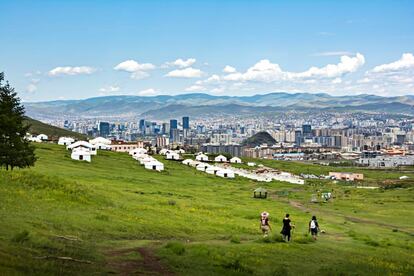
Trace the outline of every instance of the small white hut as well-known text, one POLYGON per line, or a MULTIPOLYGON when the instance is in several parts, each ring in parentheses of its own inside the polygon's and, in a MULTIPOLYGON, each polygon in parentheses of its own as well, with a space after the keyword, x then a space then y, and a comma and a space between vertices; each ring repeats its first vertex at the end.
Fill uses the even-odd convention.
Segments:
POLYGON ((215 175, 219 170, 223 170, 221 168, 214 166, 209 166, 205 171, 206 173, 215 175))
POLYGON ((230 163, 238 163, 238 164, 242 163, 242 160, 241 159, 237 157, 234 157, 230 159, 230 163))
POLYGON ((174 152, 170 152, 166 153, 166 159, 169 160, 180 160, 180 155, 178 153, 174 152))
POLYGON ((101 150, 109 150, 109 152, 112 148, 110 145, 101 143, 98 143, 94 145, 96 148, 96 149, 101 150))
POLYGON ((72 159, 75 160, 91 162, 91 155, 89 150, 85 148, 79 147, 81 148, 76 148, 72 151, 71 156, 72 159))
POLYGON ((164 170, 164 166, 163 163, 160 162, 156 160, 153 160, 153 161, 145 163, 144 168, 145 166, 145 169, 160 171, 163 171, 164 170))
POLYGON ((93 144, 91 145, 103 144, 107 145, 111 145, 111 140, 101 137, 99 137, 89 140, 89 143, 93 144))
POLYGON ((37 139, 41 140, 42 141, 47 141, 48 140, 48 136, 44 134, 39 134, 38 136, 37 134, 37 139))
POLYGON ((209 161, 208 156, 204 154, 200 153, 202 154, 197 155, 196 158, 197 161, 203 161, 201 162, 208 161, 209 161))
POLYGON ((175 151, 176 153, 180 154, 184 154, 185 152, 185 150, 183 149, 179 149, 175 151))
POLYGON ((222 155, 218 155, 218 156, 214 158, 215 162, 227 162, 227 158, 226 157, 222 155))
POLYGON ((160 155, 165 155, 171 151, 167 149, 161 149, 159 152, 160 155))
POLYGON ((182 161, 182 164, 187 165, 189 165, 193 162, 195 161, 191 159, 186 159, 182 161))
POLYGON ((196 167, 197 170, 202 171, 206 171, 207 168, 211 166, 205 163, 199 163, 196 167))
POLYGON ((97 154, 96 147, 88 142, 84 141, 78 141, 66 147, 68 150, 72 150, 80 147, 88 149, 91 155, 95 155, 97 154))
POLYGON ((224 178, 234 178, 235 176, 234 172, 231 170, 225 169, 221 169, 216 172, 216 175, 224 178))
POLYGON ((142 159, 139 160, 140 164, 143 165, 150 162, 157 161, 157 160, 150 156, 146 157, 142 159))
POLYGON ((66 146, 70 145, 76 141, 73 138, 69 137, 60 137, 58 141, 58 145, 62 145, 66 146))
POLYGON ((136 148, 134 149, 130 151, 129 150, 129 155, 133 155, 132 156, 139 154, 146 154, 147 152, 147 150, 143 148, 136 148))

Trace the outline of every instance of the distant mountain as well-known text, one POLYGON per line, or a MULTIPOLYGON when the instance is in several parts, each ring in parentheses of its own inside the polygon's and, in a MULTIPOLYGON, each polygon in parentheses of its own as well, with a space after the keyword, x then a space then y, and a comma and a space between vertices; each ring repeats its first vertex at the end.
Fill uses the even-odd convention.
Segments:
POLYGON ((273 145, 277 142, 276 141, 268 132, 262 131, 264 132, 259 132, 252 136, 244 140, 242 143, 243 146, 254 147, 259 146, 263 144, 273 145))
POLYGON ((195 117, 223 114, 253 114, 291 110, 313 110, 360 111, 414 114, 414 96, 383 97, 374 95, 364 94, 348 96, 334 96, 324 93, 292 93, 279 92, 267 94, 250 96, 216 96, 198 93, 170 96, 164 95, 147 97, 137 96, 112 96, 91 98, 83 100, 40 102, 30 102, 24 103, 27 114, 34 118, 44 119, 77 117, 90 118, 127 118, 146 117, 154 119, 162 119, 176 116, 189 115, 195 117))
POLYGON ((49 138, 53 138, 57 139, 59 137, 63 136, 68 137, 72 137, 78 139, 86 139, 87 137, 88 136, 82 134, 57 127, 47 124, 41 122, 33 119, 31 118, 26 117, 25 122, 26 124, 30 124, 30 127, 29 132, 34 135, 43 134, 45 134, 49 136, 49 138))

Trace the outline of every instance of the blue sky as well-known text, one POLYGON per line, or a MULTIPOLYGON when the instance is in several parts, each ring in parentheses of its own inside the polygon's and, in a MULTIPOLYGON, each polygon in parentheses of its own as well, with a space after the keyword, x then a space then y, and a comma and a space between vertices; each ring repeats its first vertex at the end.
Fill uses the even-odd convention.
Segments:
POLYGON ((201 92, 222 95, 247 95, 280 91, 293 92, 325 92, 335 95, 346 95, 364 93, 391 96, 395 95, 414 94, 414 1, 188 1, 41 1, 0 1, 2 36, 0 47, 0 68, 25 101, 86 98, 104 95, 126 94, 131 95, 175 94, 201 92))

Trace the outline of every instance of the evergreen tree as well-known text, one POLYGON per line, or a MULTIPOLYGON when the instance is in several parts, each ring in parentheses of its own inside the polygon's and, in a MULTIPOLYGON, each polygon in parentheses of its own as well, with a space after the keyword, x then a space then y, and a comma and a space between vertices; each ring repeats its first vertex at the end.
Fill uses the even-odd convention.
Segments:
POLYGON ((16 167, 21 168, 33 166, 36 160, 34 152, 34 147, 24 138, 30 126, 24 124, 24 107, 20 104, 20 100, 17 96, 17 94, 7 81, 4 85, 3 83, 4 79, 4 73, 0 72, 0 168, 5 167, 7 171, 10 167, 11 170, 16 167))

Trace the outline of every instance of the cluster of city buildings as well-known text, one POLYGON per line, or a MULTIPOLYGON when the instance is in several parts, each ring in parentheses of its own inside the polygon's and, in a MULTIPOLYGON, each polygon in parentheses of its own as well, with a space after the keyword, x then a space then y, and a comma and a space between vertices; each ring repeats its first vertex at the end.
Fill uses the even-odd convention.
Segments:
POLYGON ((405 116, 398 117, 382 114, 371 115, 371 114, 322 113, 309 115, 306 119, 296 114, 287 114, 283 117, 255 116, 240 117, 236 115, 225 118, 198 118, 190 120, 189 116, 185 116, 180 119, 172 119, 160 121, 142 119, 132 122, 112 122, 93 120, 81 120, 65 121, 63 125, 65 128, 92 136, 99 136, 107 138, 113 141, 112 150, 128 152, 135 147, 149 146, 168 149, 183 148, 191 152, 204 152, 214 154, 226 153, 232 156, 286 160, 309 160, 313 161, 328 160, 353 160, 357 165, 377 167, 389 167, 403 165, 414 165, 414 159, 412 153, 414 149, 414 132, 413 128, 414 120, 405 116), (242 146, 242 141, 261 131, 266 131, 272 136, 275 142, 262 144, 252 147, 242 146), (391 149, 399 149, 399 152, 390 152, 391 149))

